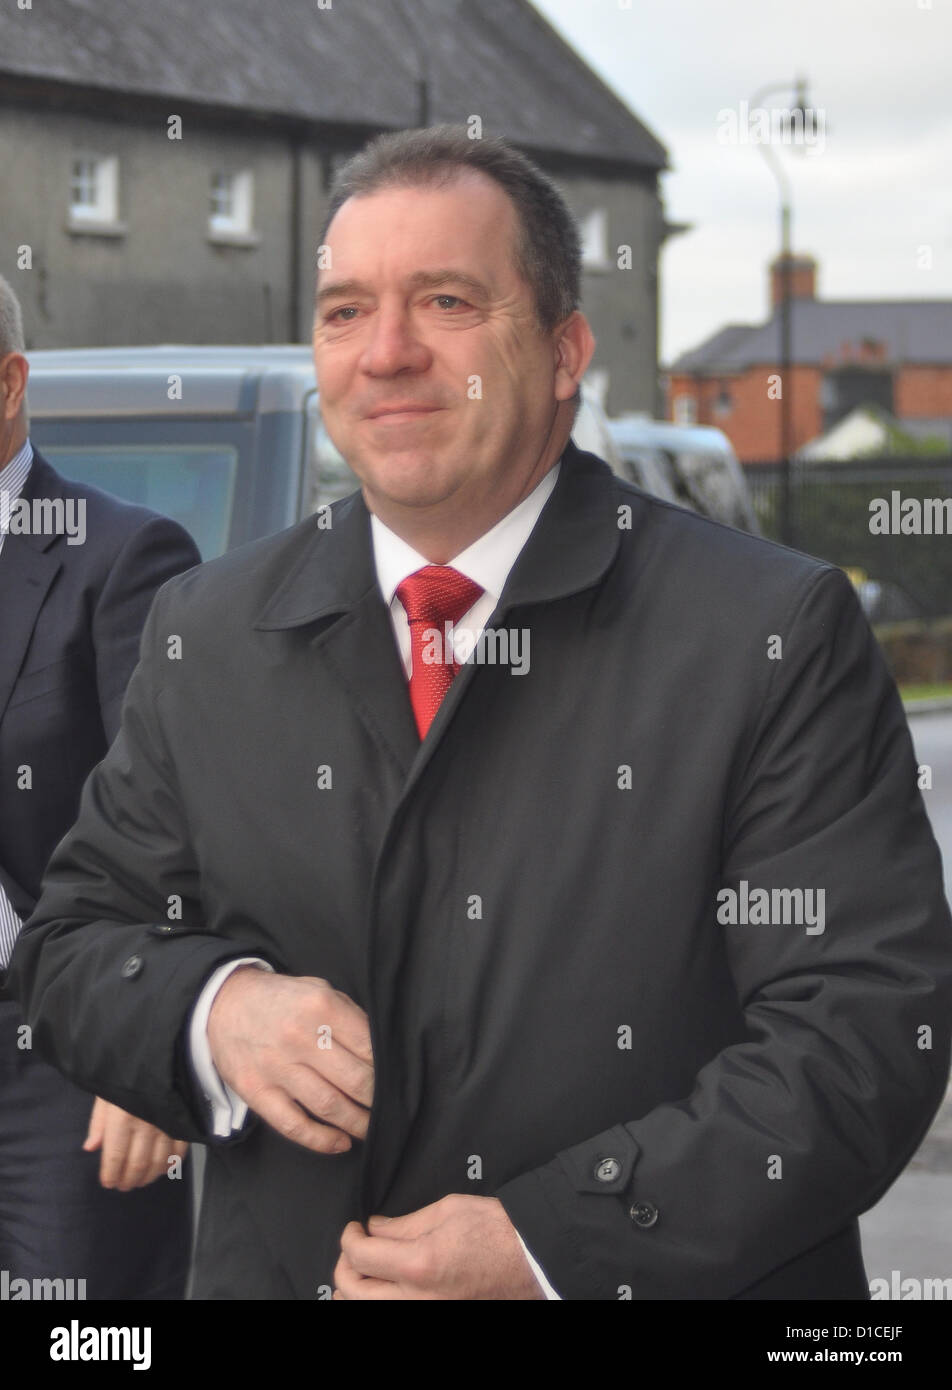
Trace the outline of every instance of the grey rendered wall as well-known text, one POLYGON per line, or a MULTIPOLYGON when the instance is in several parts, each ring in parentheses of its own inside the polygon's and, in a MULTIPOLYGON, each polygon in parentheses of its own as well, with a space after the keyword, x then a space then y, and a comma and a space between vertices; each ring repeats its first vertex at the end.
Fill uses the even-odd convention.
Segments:
POLYGON ((0 113, 0 167, 6 170, 0 243, 0 271, 10 279, 21 298, 29 346, 38 348, 167 342, 285 341, 287 335, 289 156, 283 140, 205 129, 185 118, 181 141, 168 140, 164 119, 117 123, 98 117, 5 108, 0 113), (66 228, 72 156, 86 151, 119 158, 119 218, 126 230, 119 236, 77 234, 66 228), (255 248, 213 245, 208 239, 209 181, 213 167, 252 168, 255 185, 254 226, 261 239, 255 248), (17 249, 24 244, 32 248, 31 270, 17 268, 17 249))
MULTIPOLYGON (((292 142, 279 133, 218 128, 184 116, 182 140, 168 140, 165 116, 117 121, 102 117, 4 107, 0 112, 0 168, 6 172, 0 241, 0 272, 10 279, 22 300, 28 345, 35 348, 182 342, 277 342, 310 338, 318 234, 328 200, 328 175, 346 154, 328 158, 314 142, 299 150, 299 284, 295 316, 291 316, 292 142), (67 230, 71 159, 82 151, 118 156, 120 236, 91 235, 67 230), (256 244, 251 247, 212 244, 207 231, 209 179, 215 166, 254 171, 256 244), (17 269, 17 248, 30 246, 33 269, 17 269)), ((605 269, 585 271, 582 305, 598 340, 593 366, 609 371, 608 412, 657 411, 657 265, 661 211, 652 182, 561 174, 554 176, 580 221, 595 208, 606 209, 608 258, 605 269), (631 268, 618 265, 618 247, 630 247, 631 268)))

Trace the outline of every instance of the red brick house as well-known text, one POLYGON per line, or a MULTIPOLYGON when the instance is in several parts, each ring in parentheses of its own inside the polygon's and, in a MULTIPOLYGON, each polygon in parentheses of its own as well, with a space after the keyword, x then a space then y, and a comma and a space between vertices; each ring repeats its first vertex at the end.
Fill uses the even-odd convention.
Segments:
MULTIPOLYGON (((912 433, 946 436, 952 450, 952 300, 824 301, 816 297, 817 263, 808 256, 793 256, 790 269, 792 340, 792 429, 794 450, 826 431, 857 406, 873 403, 891 412, 912 433)), ((728 325, 698 347, 681 355, 669 369, 666 389, 668 417, 678 422, 716 425, 729 437, 741 462, 771 462, 781 458, 780 331, 781 264, 778 258, 770 267, 771 315, 763 325, 728 325)))

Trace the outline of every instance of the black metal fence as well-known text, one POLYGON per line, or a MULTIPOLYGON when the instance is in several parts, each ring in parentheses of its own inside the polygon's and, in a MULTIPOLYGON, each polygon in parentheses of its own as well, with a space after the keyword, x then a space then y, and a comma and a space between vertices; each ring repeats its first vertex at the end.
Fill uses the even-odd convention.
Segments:
MULTIPOLYGON (((790 477, 790 532, 792 546, 850 570, 871 621, 881 623, 952 615, 952 455, 935 457, 867 458, 845 462, 793 462, 790 477)), ((764 535, 776 539, 780 534, 780 467, 776 464, 746 464, 744 471, 764 535)))

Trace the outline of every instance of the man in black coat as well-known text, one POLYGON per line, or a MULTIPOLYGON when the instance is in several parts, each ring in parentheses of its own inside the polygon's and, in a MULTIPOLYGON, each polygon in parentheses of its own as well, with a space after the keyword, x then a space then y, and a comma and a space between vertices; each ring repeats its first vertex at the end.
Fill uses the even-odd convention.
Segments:
MULTIPOLYGON (((61 1280, 81 1297, 180 1298, 184 1295, 191 1238, 188 1170, 182 1167, 187 1146, 132 1114, 71 1084, 32 1048, 30 1031, 4 977, 22 922, 34 909, 48 857, 75 819, 83 782, 117 733, 122 697, 135 662, 142 627, 155 591, 166 580, 199 562, 198 550, 183 529, 165 518, 64 479, 33 449, 28 437, 25 392, 28 370, 17 302, 9 285, 0 277, 0 879, 0 1268, 5 1274, 5 1298, 41 1297, 34 1280, 61 1280)), ((91 1024, 96 1032, 108 1027, 100 1018, 91 1024)))
POLYGON ((902 706, 846 577, 837 569, 649 498, 570 442, 576 392, 595 345, 579 304, 578 233, 556 189, 507 145, 438 128, 382 138, 346 167, 331 202, 314 335, 323 420, 363 487, 326 516, 226 556, 163 588, 150 615, 117 742, 87 785, 78 822, 56 855, 17 954, 15 979, 37 1039, 74 1078, 175 1134, 222 1137, 209 1151, 195 1291, 208 1298, 866 1298, 856 1216, 876 1201, 911 1157, 942 1096, 949 1065, 952 932, 902 706))

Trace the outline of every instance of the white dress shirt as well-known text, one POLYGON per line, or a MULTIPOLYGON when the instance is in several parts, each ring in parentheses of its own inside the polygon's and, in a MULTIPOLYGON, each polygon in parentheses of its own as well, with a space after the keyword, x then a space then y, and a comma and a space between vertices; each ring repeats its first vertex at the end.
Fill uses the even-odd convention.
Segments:
MULTIPOLYGON (((10 510, 21 494, 32 465, 33 451, 28 438, 22 447, 0 470, 0 553, 3 548, 9 522, 10 510)), ((0 971, 5 970, 11 958, 14 944, 22 926, 22 921, 16 912, 1 882, 0 885, 0 971)), ((1 588, 0 590, 0 603, 4 602, 1 588)))
MULTIPOLYGON (((561 463, 556 463, 529 495, 482 536, 447 563, 480 586, 485 591, 453 627, 454 652, 464 662, 497 605, 507 579, 557 481, 561 463)), ((207 1023, 213 1002, 224 981, 240 966, 251 964, 268 970, 272 968, 259 958, 249 957, 224 963, 208 980, 194 1008, 190 1024, 189 1038, 192 1066, 211 1109, 213 1134, 226 1138, 241 1127, 247 1115, 247 1104, 221 1079, 214 1065, 207 1037, 207 1023)), ((407 614, 396 594, 397 587, 410 575, 432 563, 371 514, 372 542, 378 585, 389 610, 395 637, 408 679, 412 671, 411 638, 407 614)), ((560 1299, 520 1237, 520 1243, 535 1274, 548 1299, 560 1299)))

